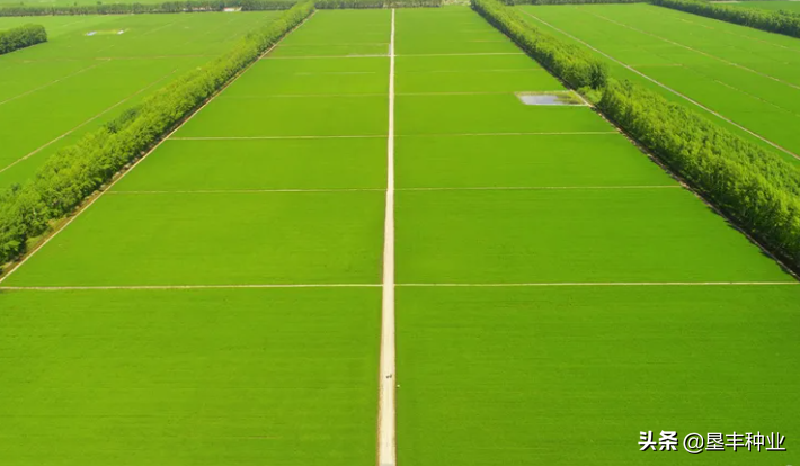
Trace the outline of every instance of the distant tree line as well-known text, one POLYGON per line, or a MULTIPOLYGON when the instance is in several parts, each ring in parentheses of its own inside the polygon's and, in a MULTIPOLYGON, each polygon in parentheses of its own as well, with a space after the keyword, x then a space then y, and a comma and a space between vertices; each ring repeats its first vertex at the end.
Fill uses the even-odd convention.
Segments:
POLYGON ((47 41, 47 36, 44 26, 30 24, 10 29, 0 32, 0 55, 8 53, 26 47, 47 41))
POLYGON ((565 43, 559 39, 535 27, 523 18, 515 9, 506 7, 497 0, 472 0, 472 7, 492 24, 508 36, 522 49, 560 79, 576 89, 585 88, 599 89, 606 83, 607 71, 605 64, 598 59, 590 55, 583 49, 577 45, 565 43))
POLYGON ((505 4, 510 6, 517 5, 563 5, 586 4, 600 4, 623 3, 634 3, 641 2, 644 0, 504 0, 505 4))
POLYGON ((443 0, 318 0, 314 3, 317 9, 348 9, 371 8, 404 8, 427 7, 441 7, 443 4, 443 0))
POLYGON ((736 24, 764 30, 770 32, 782 34, 794 37, 800 37, 800 15, 786 11, 773 11, 755 8, 741 8, 703 1, 695 0, 651 0, 652 5, 685 11, 697 15, 722 20, 736 24))
POLYGON ((84 136, 77 144, 62 148, 52 155, 30 181, 22 185, 15 185, 0 194, 0 264, 13 260, 26 252, 30 240, 47 232, 54 222, 73 212, 85 199, 112 179, 116 173, 142 156, 204 102, 312 13, 314 8, 312 0, 299 2, 277 20, 250 33, 240 41, 226 54, 178 78, 135 107, 126 111, 118 118, 99 129, 84 136))
POLYGON ((24 4, 0 7, 0 16, 59 16, 82 15, 109 15, 188 12, 221 11, 227 8, 240 8, 244 11, 283 10, 291 8, 296 2, 292 0, 187 0, 185 1, 171 1, 160 3, 145 4, 139 3, 113 3, 105 4, 99 1, 97 5, 71 6, 42 5, 28 6, 24 4))
POLYGON ((788 162, 779 155, 741 138, 692 110, 669 101, 657 93, 629 81, 621 82, 605 75, 605 69, 598 65, 595 59, 583 53, 566 54, 570 46, 555 37, 545 35, 532 26, 521 26, 512 8, 504 7, 498 0, 473 0, 473 7, 561 80, 582 91, 594 103, 599 111, 685 180, 707 200, 796 271, 800 271, 800 165, 788 162))

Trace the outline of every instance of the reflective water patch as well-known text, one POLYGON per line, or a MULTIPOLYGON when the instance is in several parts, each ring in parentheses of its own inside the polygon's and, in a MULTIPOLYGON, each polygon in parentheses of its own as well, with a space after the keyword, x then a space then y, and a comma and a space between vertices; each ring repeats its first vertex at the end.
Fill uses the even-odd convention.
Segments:
POLYGON ((525 105, 542 106, 586 106, 587 104, 575 91, 538 91, 536 92, 518 92, 515 94, 525 105))

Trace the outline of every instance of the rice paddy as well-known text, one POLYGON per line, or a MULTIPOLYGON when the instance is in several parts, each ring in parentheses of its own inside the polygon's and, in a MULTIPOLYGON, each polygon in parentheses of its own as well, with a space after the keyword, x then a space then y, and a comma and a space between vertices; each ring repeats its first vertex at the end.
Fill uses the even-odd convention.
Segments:
POLYGON ((24 17, 0 18, 0 29, 34 22, 45 26, 50 42, 25 49, 0 57, 0 126, 15 129, 4 133, 0 155, 0 188, 27 181, 55 150, 75 142, 84 134, 111 120, 184 72, 203 65, 224 52, 247 31, 276 17, 276 11, 231 14, 220 13, 169 15, 46 17, 28 18, 24 17), (116 31, 110 35, 102 32, 116 31))
POLYGON ((795 13, 800 13, 800 2, 796 0, 769 0, 765 1, 742 1, 731 3, 730 6, 779 11, 785 11, 795 13))
MULTIPOLYGON (((429 9, 317 11, 22 264, 0 283, 0 452, 6 465, 356 465, 397 464, 414 466, 544 464, 668 465, 688 461, 699 465, 792 464, 800 428, 798 418, 800 283, 588 106, 525 105, 517 95, 567 91, 560 83, 468 7, 429 9), (677 430, 680 438, 691 432, 775 432, 785 435, 787 452, 639 452, 639 432, 677 430), (380 366, 386 352, 387 310, 394 322, 392 365, 380 366), (386 390, 397 396, 391 414, 378 409, 386 390), (388 431, 380 419, 397 413, 388 431)), ((598 7, 641 12, 642 5, 598 7)))
POLYGON ((707 108, 702 113, 724 125, 725 121, 711 115, 710 110, 772 143, 767 144, 733 125, 728 127, 776 152, 775 145, 783 148, 787 159, 794 160, 791 154, 800 157, 800 136, 795 129, 800 125, 800 42, 795 38, 773 34, 679 11, 645 4, 628 5, 534 6, 520 7, 531 22, 554 34, 580 44, 605 59, 618 77, 633 80, 657 90, 675 101, 697 108, 677 93, 707 108), (666 90, 655 82, 672 90, 666 90))

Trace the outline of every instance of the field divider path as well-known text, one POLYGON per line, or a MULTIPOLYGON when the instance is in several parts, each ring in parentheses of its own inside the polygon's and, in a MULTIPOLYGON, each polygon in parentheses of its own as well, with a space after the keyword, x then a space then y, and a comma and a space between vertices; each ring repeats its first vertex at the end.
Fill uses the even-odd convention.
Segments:
MULTIPOLYGON (((173 137, 169 139, 172 141, 199 141, 222 140, 250 140, 273 139, 324 139, 347 138, 387 138, 389 135, 379 134, 372 135, 305 135, 283 136, 208 136, 186 137, 173 137)), ((429 134, 425 133, 403 134, 395 134, 395 136, 412 137, 431 137, 454 136, 515 136, 538 135, 567 135, 571 136, 582 135, 619 135, 621 131, 613 131, 585 132, 520 132, 498 133, 437 133, 429 134)))
MULTIPOLYGON (((682 185, 677 184, 673 185, 658 185, 644 186, 640 185, 600 186, 509 186, 449 187, 416 187, 394 188, 394 191, 510 191, 547 190, 637 190, 660 189, 685 189, 682 185)), ((386 188, 277 188, 273 189, 208 189, 186 190, 117 190, 109 192, 109 195, 136 195, 159 194, 218 194, 277 193, 292 192, 296 193, 309 192, 365 192, 386 191, 386 188)))
MULTIPOLYGON (((800 281, 770 281, 760 282, 739 281, 735 282, 585 282, 519 283, 395 283, 394 287, 422 288, 435 287, 466 287, 489 288, 516 287, 655 287, 662 286, 673 287, 686 286, 690 287, 699 286, 800 286, 800 281)), ((236 289, 295 288, 383 288, 383 284, 355 283, 346 283, 326 284, 242 284, 220 285, 143 285, 49 286, 0 286, 0 291, 80 291, 103 290, 180 290, 203 289, 236 289)), ((379 466, 386 466, 382 462, 379 466)))
POLYGON ((381 287, 381 284, 352 284, 347 283, 343 284, 243 284, 221 285, 108 285, 86 286, 0 286, 0 291, 23 291, 27 290, 36 291, 68 291, 72 290, 77 291, 100 290, 179 290, 202 289, 242 289, 287 288, 374 288, 381 287))
POLYGON ((190 113, 165 136, 160 139, 154 146, 132 164, 129 168, 118 173, 105 188, 100 188, 96 194, 88 198, 83 205, 76 210, 71 216, 65 217, 60 225, 51 232, 36 246, 19 260, 6 272, 0 278, 1 284, 61 232, 65 230, 68 226, 129 173, 154 152, 166 141, 181 128, 249 70, 260 58, 269 53, 286 37, 303 25, 314 16, 315 10, 310 15, 294 28, 288 32, 270 48, 264 51, 262 55, 240 71, 222 87, 197 108, 190 113))
POLYGON ((66 137, 97 119, 103 116, 109 112, 168 78, 177 72, 176 68, 165 75, 148 84, 144 87, 138 90, 95 115, 84 121, 71 129, 23 156, 13 161, 0 169, 0 173, 2 173, 23 161, 33 156, 55 143, 66 137))
POLYGON ((395 368, 395 302, 394 289, 395 285, 394 242, 394 141, 395 57, 395 10, 391 9, 391 26, 389 50, 389 93, 387 157, 387 183, 385 201, 384 233, 382 279, 381 345, 380 349, 378 433, 378 466, 394 466, 397 462, 396 435, 395 390, 396 385, 395 368))
POLYGON ((707 112, 734 126, 739 129, 781 151, 799 160, 800 160, 800 155, 793 152, 757 133, 693 99, 642 72, 606 53, 573 35, 549 23, 526 11, 522 10, 523 14, 529 16, 544 25, 580 43, 590 49, 634 73, 707 112))
POLYGON ((527 283, 466 283, 462 284, 456 283, 399 283, 395 285, 399 287, 510 287, 613 287, 618 286, 622 287, 639 286, 799 286, 800 282, 796 281, 783 281, 753 282, 743 281, 741 282, 579 282, 527 283))

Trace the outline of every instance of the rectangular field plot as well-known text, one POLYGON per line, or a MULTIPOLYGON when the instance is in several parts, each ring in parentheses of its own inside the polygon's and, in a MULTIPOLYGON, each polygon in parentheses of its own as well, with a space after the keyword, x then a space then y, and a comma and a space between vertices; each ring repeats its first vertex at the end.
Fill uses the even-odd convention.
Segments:
POLYGON ((391 13, 388 9, 382 10, 366 10, 317 10, 306 24, 284 39, 271 55, 277 57, 329 56, 348 55, 386 55, 389 51, 391 20, 391 13))
POLYGON ((3 464, 20 466, 61 465, 77 466, 228 465, 370 465, 374 461, 378 362, 380 293, 378 289, 338 289, 204 290, 117 290, 0 292, 0 359, 4 360, 0 399, 0 448, 3 464))
MULTIPOLYGON (((795 130, 800 124, 800 43, 797 39, 657 6, 635 4, 631 5, 587 5, 562 9, 546 6, 522 7, 521 11, 531 23, 570 41, 579 40, 598 50, 597 56, 609 62, 618 78, 633 79, 723 124, 728 124, 676 94, 647 81, 623 66, 631 68, 716 112, 795 154, 800 154, 800 141, 795 130)), ((731 130, 774 151, 779 150, 730 125, 731 130)))
POLYGON ((377 94, 388 95, 389 85, 389 59, 385 57, 363 57, 358 59, 324 58, 305 60, 277 60, 265 59, 258 62, 232 87, 225 94, 227 98, 234 97, 243 98, 276 95, 313 95, 336 94, 377 94))
POLYGON ((526 106, 514 95, 510 93, 489 95, 402 95, 396 97, 396 135, 439 134, 549 133, 598 132, 610 132, 614 129, 588 107, 556 107, 526 106))
POLYGON ((340 283, 378 283, 382 240, 384 196, 381 191, 356 192, 180 193, 123 193, 106 195, 5 281, 3 285, 42 286, 217 285, 340 283))
POLYGON ((236 97, 227 97, 224 93, 203 111, 201 118, 192 119, 176 133, 174 137, 238 137, 375 135, 386 135, 388 128, 388 96, 363 95, 314 97, 310 96, 236 97))
POLYGON ((397 283, 517 283, 692 282, 792 280, 776 264, 686 190, 676 189, 583 189, 549 190, 534 190, 399 192, 397 196, 397 283))
POLYGON ((800 400, 794 395, 800 381, 799 344, 793 333, 800 323, 800 286, 662 286, 656 287, 483 288, 434 289, 400 288, 397 293, 398 341, 398 463, 431 466, 450 464, 477 464, 488 466, 535 464, 559 466, 590 465, 663 466, 679 464, 718 465, 747 465, 791 462, 796 456, 787 442, 800 434, 800 400), (675 452, 639 452, 639 431, 653 431, 658 440, 660 430, 677 431, 679 442, 689 433, 779 432, 786 437, 786 452, 726 451, 689 455, 680 443, 675 452))
POLYGON ((137 191, 160 190, 173 191, 194 190, 325 189, 384 189, 386 184, 386 137, 369 138, 271 139, 211 140, 170 140, 160 146, 156 152, 140 164, 114 187, 114 191, 137 191))
POLYGON ((416 56, 397 57, 396 92, 400 94, 419 92, 511 92, 562 89, 561 84, 545 70, 538 66, 536 62, 524 55, 467 55, 442 57, 416 56))
POLYGON ((610 133, 594 135, 519 135, 497 136, 412 136, 396 138, 396 158, 397 184, 399 188, 496 187, 657 186, 678 186, 676 182, 621 135, 610 133))
POLYGON ((396 13, 396 51, 397 55, 420 54, 505 53, 519 53, 520 51, 511 41, 492 27, 482 18, 470 9, 465 7, 451 7, 440 9, 399 9, 396 13))

